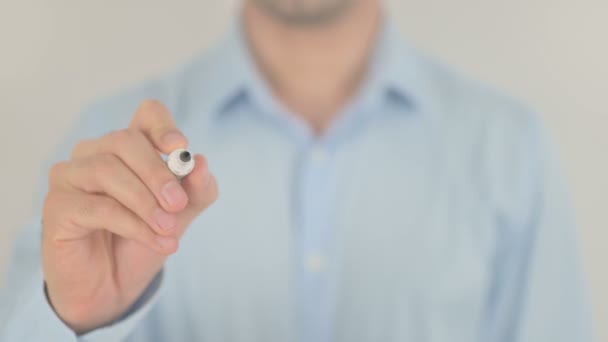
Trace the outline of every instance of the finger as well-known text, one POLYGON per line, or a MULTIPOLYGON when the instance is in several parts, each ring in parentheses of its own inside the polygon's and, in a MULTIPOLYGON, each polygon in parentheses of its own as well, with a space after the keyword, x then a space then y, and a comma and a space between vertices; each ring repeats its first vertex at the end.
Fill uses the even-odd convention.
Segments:
MULTIPOLYGON (((186 229, 190 224, 198 215, 212 204, 218 197, 218 187, 215 177, 210 173, 206 159, 203 155, 198 154, 194 156, 195 160, 195 167, 191 173, 181 181, 189 197, 189 204, 183 212, 179 214, 180 226, 182 230, 186 229)), ((183 235, 183 230, 178 233, 183 235)))
POLYGON ((195 169, 186 177, 182 181, 185 189, 191 201, 189 203, 188 209, 200 212, 205 209, 218 198, 217 184, 214 177, 210 172, 206 158, 202 154, 197 154, 195 157, 195 169))
POLYGON ((109 134, 99 139, 80 142, 75 148, 72 155, 73 159, 78 159, 100 154, 114 154, 124 162, 152 192, 164 210, 173 213, 183 210, 187 206, 188 199, 187 195, 180 183, 170 171, 151 143, 141 132, 133 130, 121 130, 109 134))
POLYGON ((177 248, 177 241, 175 237, 168 237, 155 234, 144 221, 139 218, 131 211, 114 199, 103 195, 88 194, 81 192, 49 193, 45 207, 45 230, 49 230, 55 240, 64 241, 79 239, 97 230, 105 230, 126 239, 135 241, 161 254, 166 255, 173 253, 177 248))
POLYGON ((81 159, 77 159, 67 164, 62 175, 54 175, 60 177, 73 188, 90 193, 102 193, 116 200, 132 211, 141 219, 154 229, 157 234, 164 235, 170 235, 174 233, 178 223, 177 215, 169 213, 162 209, 152 193, 145 185, 117 156, 110 154, 101 154, 81 159))
POLYGON ((136 112, 129 127, 140 131, 151 141, 155 148, 165 154, 168 154, 174 150, 180 148, 187 148, 189 142, 177 127, 172 114, 167 107, 157 100, 146 100, 140 106, 136 112))

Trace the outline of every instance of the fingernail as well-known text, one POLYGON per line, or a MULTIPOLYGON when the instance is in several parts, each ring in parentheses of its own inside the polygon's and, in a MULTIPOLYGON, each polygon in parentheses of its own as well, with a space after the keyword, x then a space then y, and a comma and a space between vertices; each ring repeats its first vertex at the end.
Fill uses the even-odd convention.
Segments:
POLYGON ((175 132, 171 132, 166 134, 162 137, 162 141, 163 145, 167 148, 171 148, 176 147, 185 143, 185 138, 181 133, 175 132))
POLYGON ((168 213, 161 209, 157 209, 155 213, 155 220, 159 227, 164 230, 167 231, 171 230, 175 228, 177 224, 177 217, 174 215, 168 213))
POLYGON ((168 206, 175 208, 179 207, 180 208, 184 207, 187 201, 187 195, 177 180, 172 180, 164 186, 161 193, 164 200, 168 206))
POLYGON ((171 249, 175 243, 176 239, 172 237, 170 237, 156 236, 156 240, 161 249, 168 250, 166 249, 171 249))

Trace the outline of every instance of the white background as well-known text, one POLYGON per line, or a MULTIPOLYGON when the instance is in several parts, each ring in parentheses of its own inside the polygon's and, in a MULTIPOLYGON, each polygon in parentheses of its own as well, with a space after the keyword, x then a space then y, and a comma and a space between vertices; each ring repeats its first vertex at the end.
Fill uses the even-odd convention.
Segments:
MULTIPOLYGON (((4 269, 10 246, 21 224, 32 212, 32 199, 37 186, 41 160, 45 159, 73 122, 82 106, 93 99, 171 69, 214 42, 234 17, 236 1, 186 0, 97 0, 36 0, 20 1, 0 0, 0 145, 3 154, 0 172, 0 275, 4 269)), ((597 322, 603 341, 608 341, 608 203, 605 195, 608 190, 608 99, 608 2, 604 0, 522 0, 500 1, 476 0, 399 0, 392 4, 390 14, 398 22, 411 42, 472 76, 497 86, 531 104, 543 113, 556 138, 573 192, 580 225, 580 233, 597 322)))

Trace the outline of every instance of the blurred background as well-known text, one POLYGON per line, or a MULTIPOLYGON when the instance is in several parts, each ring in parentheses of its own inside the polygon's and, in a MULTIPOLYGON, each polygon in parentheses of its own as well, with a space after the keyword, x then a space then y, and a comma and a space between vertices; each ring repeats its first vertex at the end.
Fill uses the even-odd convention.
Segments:
MULTIPOLYGON (((94 99, 170 70, 215 42, 234 18, 239 0, 142 0, 120 1, 38 0, 20 1, 0 0, 0 145, 3 151, 0 173, 0 211, 3 222, 0 228, 0 283, 3 276, 12 242, 26 218, 32 214, 33 201, 41 173, 40 166, 73 123, 82 107, 94 99)), ((473 77, 494 85, 527 102, 543 113, 559 145, 564 168, 569 179, 578 215, 581 242, 601 341, 608 341, 608 199, 608 103, 608 2, 604 0, 520 0, 504 1, 470 0, 400 0, 388 2, 389 12, 413 44, 473 77)))

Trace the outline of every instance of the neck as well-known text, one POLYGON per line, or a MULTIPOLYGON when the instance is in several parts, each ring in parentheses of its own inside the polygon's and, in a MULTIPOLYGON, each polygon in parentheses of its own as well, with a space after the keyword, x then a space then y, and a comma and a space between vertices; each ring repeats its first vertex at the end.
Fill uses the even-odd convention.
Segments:
POLYGON ((274 94, 289 111, 306 121, 317 134, 322 134, 333 122, 341 110, 355 94, 365 77, 375 37, 379 28, 381 9, 378 1, 359 1, 332 22, 314 26, 291 25, 271 17, 249 2, 244 7, 244 21, 248 40, 259 70, 270 85, 274 94))

